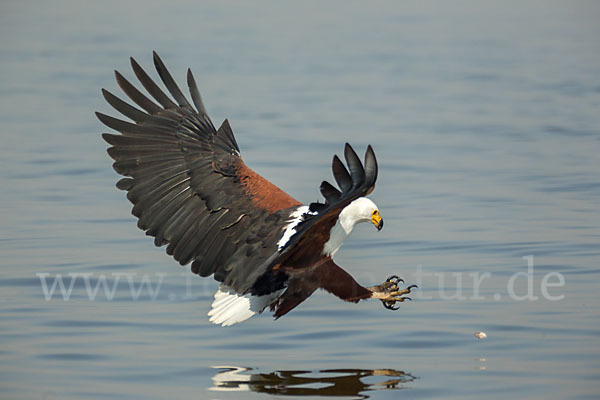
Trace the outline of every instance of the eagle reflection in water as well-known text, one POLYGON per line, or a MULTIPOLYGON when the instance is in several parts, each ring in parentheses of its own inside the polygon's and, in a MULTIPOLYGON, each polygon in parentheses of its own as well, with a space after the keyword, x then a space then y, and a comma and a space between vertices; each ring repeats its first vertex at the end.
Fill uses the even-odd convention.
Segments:
POLYGON ((367 369, 337 369, 321 370, 315 373, 311 371, 299 370, 276 371, 269 373, 248 373, 253 369, 247 368, 218 366, 213 368, 221 370, 212 378, 214 386, 209 390, 218 391, 250 391, 275 395, 300 396, 355 396, 362 399, 370 398, 365 392, 377 390, 397 390, 406 388, 405 384, 411 382, 417 378, 409 373, 390 369, 371 370, 367 369), (374 382, 373 377, 381 378, 374 382), (362 380, 368 380, 373 382, 366 382, 362 380))

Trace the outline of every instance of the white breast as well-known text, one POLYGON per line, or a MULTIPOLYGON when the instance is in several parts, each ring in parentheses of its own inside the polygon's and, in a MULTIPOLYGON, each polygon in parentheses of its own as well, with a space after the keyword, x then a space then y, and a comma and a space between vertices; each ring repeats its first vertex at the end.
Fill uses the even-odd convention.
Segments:
POLYGON ((330 238, 325 244, 323 250, 323 255, 329 256, 333 256, 337 252, 351 232, 353 228, 353 225, 349 226, 340 222, 341 212, 337 221, 330 233, 330 238))

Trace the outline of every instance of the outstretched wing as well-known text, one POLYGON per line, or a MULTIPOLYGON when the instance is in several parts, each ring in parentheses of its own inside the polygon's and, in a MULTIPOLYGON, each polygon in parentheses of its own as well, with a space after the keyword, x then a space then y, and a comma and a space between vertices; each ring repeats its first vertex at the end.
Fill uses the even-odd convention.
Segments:
POLYGON ((134 205, 132 214, 139 218, 138 227, 154 238, 157 246, 167 245, 166 251, 183 265, 192 261, 192 271, 202 276, 211 275, 240 293, 246 292, 258 277, 263 274, 278 251, 277 243, 291 210, 301 204, 243 164, 234 135, 227 120, 216 131, 206 112, 192 73, 188 68, 187 82, 194 107, 187 100, 157 54, 153 53, 156 70, 172 97, 167 96, 132 57, 131 64, 134 72, 142 85, 155 101, 148 98, 119 73, 115 71, 117 82, 123 91, 139 108, 130 105, 103 88, 102 92, 109 105, 134 122, 128 122, 96 112, 101 122, 122 134, 103 134, 103 138, 111 145, 107 152, 115 161, 112 167, 124 177, 117 184, 118 189, 127 190, 127 197, 134 205))

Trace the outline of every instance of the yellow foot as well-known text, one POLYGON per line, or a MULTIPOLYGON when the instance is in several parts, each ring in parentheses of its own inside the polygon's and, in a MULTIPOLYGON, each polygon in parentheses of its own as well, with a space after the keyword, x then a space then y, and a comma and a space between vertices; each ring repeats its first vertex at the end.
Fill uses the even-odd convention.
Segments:
POLYGON ((417 285, 411 285, 403 289, 399 289, 399 284, 404 282, 404 280, 395 275, 388 278, 385 282, 380 285, 367 288, 372 291, 372 297, 381 300, 384 307, 391 310, 396 310, 400 307, 394 307, 396 302, 403 302, 406 300, 412 300, 411 298, 403 295, 411 293, 411 289, 418 288, 417 285))

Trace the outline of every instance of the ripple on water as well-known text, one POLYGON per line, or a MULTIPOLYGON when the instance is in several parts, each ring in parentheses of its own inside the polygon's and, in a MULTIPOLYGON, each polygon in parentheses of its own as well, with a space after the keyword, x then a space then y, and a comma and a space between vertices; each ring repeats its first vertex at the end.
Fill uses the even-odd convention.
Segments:
POLYGON ((40 1, 12 2, 0 27, 9 40, 1 40, 0 120, 3 132, 0 217, 0 271, 0 398, 107 398, 183 398, 256 399, 283 398, 289 394, 381 399, 409 398, 597 398, 599 375, 598 282, 600 278, 600 185, 598 175, 600 77, 597 40, 573 40, 599 36, 596 14, 573 2, 519 2, 518 8, 501 1, 476 7, 440 1, 433 7, 392 1, 366 7, 345 2, 320 2, 319 12, 288 2, 281 6, 219 2, 189 2, 177 13, 170 1, 142 0, 132 10, 144 9, 143 20, 99 2, 64 2, 63 7, 49 7, 40 1), (115 68, 133 78, 127 59, 131 54, 153 75, 150 43, 159 50, 183 90, 187 66, 203 79, 200 89, 216 122, 229 115, 247 164, 303 202, 317 200, 319 181, 331 178, 331 157, 349 140, 361 152, 368 142, 374 146, 380 166, 378 186, 371 196, 385 210, 386 228, 378 234, 365 225, 357 229, 335 258, 362 282, 379 283, 374 270, 393 272, 422 264, 424 272, 492 272, 494 277, 481 286, 487 300, 501 292, 502 301, 440 300, 439 286, 451 293, 456 280, 426 281, 413 302, 391 314, 377 302, 346 304, 327 294, 317 293, 287 316, 274 322, 268 313, 227 329, 211 325, 206 317, 217 282, 194 278, 193 296, 187 297, 183 272, 137 228, 128 200, 114 187, 117 179, 93 111, 109 112, 98 88, 119 92, 110 72, 115 68), (102 274, 137 272, 136 288, 143 274, 168 273, 154 302, 145 288, 135 301, 124 277, 110 302, 100 286, 96 300, 89 301, 83 279, 75 280, 71 299, 65 302, 59 292, 46 302, 37 272, 67 276, 71 273, 90 273, 92 290, 102 274), (527 270, 523 255, 535 255, 535 292, 540 301, 512 301, 505 293, 510 275, 527 270), (557 271, 564 274, 566 285, 551 292, 565 295, 564 301, 544 301, 539 289, 541 275, 557 271), (175 36, 156 29, 169 14, 189 33, 175 36), (489 337, 478 341, 472 333, 482 330, 489 337), (125 29, 140 33, 122 40, 125 29), (80 23, 108 19, 112 24, 80 23), (217 393, 213 388, 239 390, 217 393))
POLYGON ((107 356, 97 354, 85 353, 49 353, 37 355, 37 358, 46 360, 67 361, 95 361, 102 360, 107 358, 107 356))

